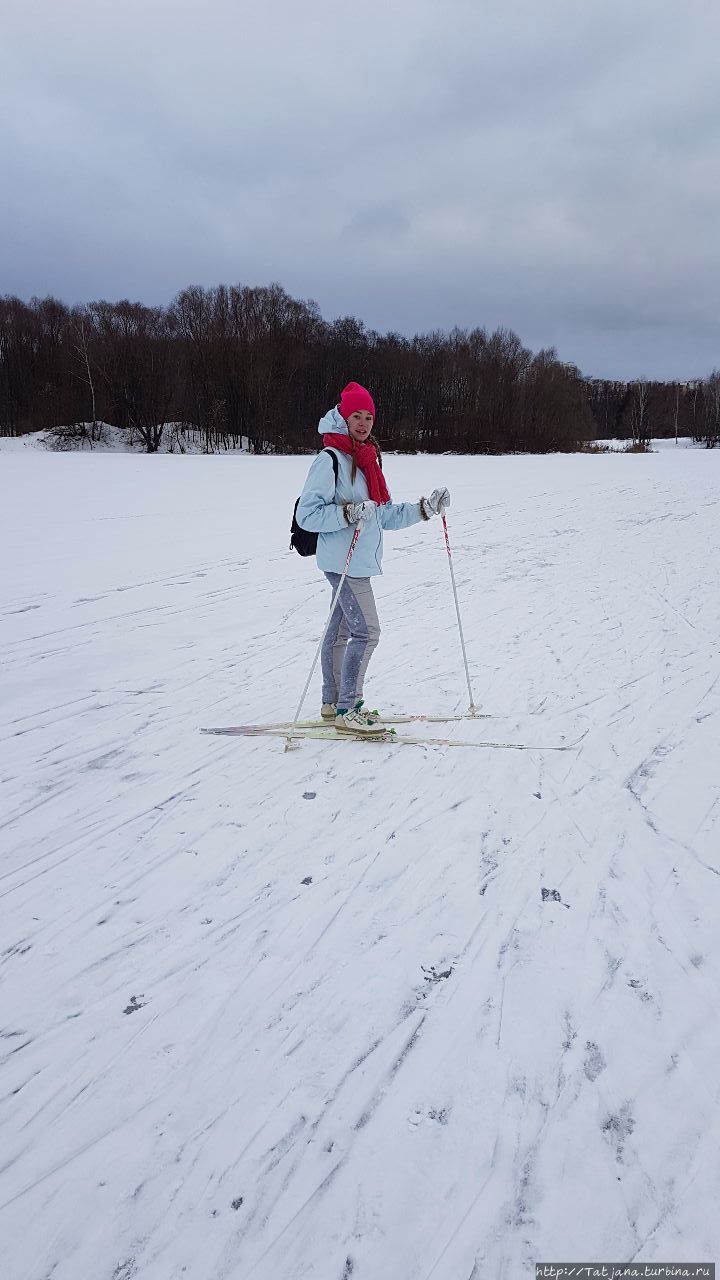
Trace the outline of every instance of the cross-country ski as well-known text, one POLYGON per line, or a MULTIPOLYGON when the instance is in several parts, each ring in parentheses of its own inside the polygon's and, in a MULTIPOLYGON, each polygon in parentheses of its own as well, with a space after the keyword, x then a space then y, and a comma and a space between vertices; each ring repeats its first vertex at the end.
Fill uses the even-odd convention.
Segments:
POLYGON ((452 739, 448 737, 423 737, 400 734, 392 730, 373 736, 340 732, 332 725, 324 727, 314 726, 305 727, 299 726, 245 725, 243 726, 209 727, 201 729, 202 733, 221 736, 260 737, 264 736, 330 742, 352 742, 363 745, 414 745, 536 751, 569 751, 579 746, 581 738, 569 743, 551 744, 536 744, 512 742, 452 739))
MULTIPOLYGON (((383 713, 381 718, 384 725, 398 725, 415 723, 444 724, 467 721, 499 718, 489 713, 477 712, 460 714, 440 715, 420 713, 414 714, 389 714, 383 713)), ((294 721, 271 722, 264 726, 269 729, 334 729, 333 719, 320 717, 313 719, 302 719, 294 721)))

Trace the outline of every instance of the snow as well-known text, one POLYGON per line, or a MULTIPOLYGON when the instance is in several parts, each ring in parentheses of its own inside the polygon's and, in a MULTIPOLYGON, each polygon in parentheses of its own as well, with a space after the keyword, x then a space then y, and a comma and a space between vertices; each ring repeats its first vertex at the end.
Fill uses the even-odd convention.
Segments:
MULTIPOLYGON (((393 495, 406 499, 444 483, 452 490, 449 526, 475 699, 494 719, 412 727, 411 733, 548 745, 579 744, 566 752, 308 743, 286 755, 282 741, 202 736, 200 726, 285 719, 293 715, 324 623, 329 593, 314 564, 287 551, 290 516, 308 461, 302 458, 139 456, 11 450, 0 454, 3 668, 0 843, 0 1235, 8 1280, 460 1280, 528 1277, 538 1260, 714 1260, 720 1245, 719 995, 720 454, 670 449, 656 454, 495 458, 391 457, 386 466, 393 495)), ((385 575, 376 584, 383 634, 366 689, 371 704, 393 711, 463 712, 467 698, 442 529, 437 521, 386 538, 385 575)), ((317 678, 305 713, 318 711, 317 678)))
MULTIPOLYGON (((137 434, 104 422, 98 422, 94 427, 91 421, 70 426, 62 426, 50 431, 31 432, 18 437, 0 437, 0 452, 15 452, 27 449, 39 449, 53 451, 66 451, 70 446, 63 445, 63 438, 74 432, 78 434, 83 426, 87 437, 84 442, 75 442, 72 446, 72 451, 84 451, 96 453, 146 453, 145 447, 137 434)), ((159 453, 164 454, 203 454, 207 453, 205 436, 199 429, 180 423, 167 423, 164 428, 159 453)), ((236 450, 232 445, 216 450, 223 454, 248 451, 247 437, 240 437, 241 447, 236 450)))
MULTIPOLYGON (((670 438, 654 438, 648 441, 648 447, 651 452, 684 449, 706 449, 705 445, 696 441, 691 437, 679 437, 676 441, 674 437, 670 438)), ((603 440, 599 439, 593 442, 595 445, 618 452, 622 452, 631 447, 634 442, 630 439, 622 439, 611 438, 603 440)))

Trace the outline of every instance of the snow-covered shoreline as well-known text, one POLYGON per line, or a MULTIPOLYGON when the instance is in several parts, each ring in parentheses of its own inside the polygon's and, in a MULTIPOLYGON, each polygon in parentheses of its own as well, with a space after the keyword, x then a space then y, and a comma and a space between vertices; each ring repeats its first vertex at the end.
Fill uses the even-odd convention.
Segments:
MULTIPOLYGON (((673 447, 649 456, 391 457, 386 470, 394 498, 413 498, 440 482, 451 487, 450 532, 476 700, 496 719, 448 727, 449 736, 582 743, 568 754, 313 744, 286 755, 280 742, 202 737, 200 726, 291 716, 325 619, 327 588, 314 566, 286 550, 292 507, 308 458, 124 456, 8 450, 0 466, 0 525, 6 550, 0 595, 4 647, 0 750, 0 1005, 0 1224, 4 1265, 11 1280, 300 1280, 456 1280, 531 1276, 534 1261, 564 1258, 714 1259, 720 1247, 718 1109, 720 633, 720 453, 673 447)), ((467 701, 442 532, 436 521, 388 538, 377 594, 383 634, 367 685, 372 704, 388 710, 463 711, 467 701)))
MULTIPOLYGON (((15 437, 0 436, 0 452, 18 452, 28 449, 54 453, 61 452, 103 454, 122 454, 139 455, 146 454, 145 448, 137 435, 123 430, 109 423, 80 423, 70 427, 59 427, 52 431, 38 431, 15 437)), ((248 441, 242 436, 237 448, 230 447, 207 450, 204 435, 196 428, 185 427, 181 424, 170 423, 165 426, 161 445, 157 452, 161 455, 169 454, 193 456, 216 452, 221 456, 248 452, 248 441)))
MULTIPOLYGON (((50 432, 40 431, 17 437, 0 437, 0 452, 20 452, 28 449, 46 452, 68 452, 102 454, 124 454, 137 455, 146 453, 139 441, 129 444, 127 434, 121 430, 109 424, 101 424, 101 438, 92 443, 78 444, 65 450, 57 447, 58 443, 50 432)), ((194 430, 183 437, 169 427, 159 452, 162 456, 167 453, 183 456, 194 456, 207 454, 201 432, 194 430)), ((655 452, 667 449, 705 449, 704 444, 695 442, 691 437, 681 437, 677 439, 655 438, 649 441, 649 452, 655 452)), ((590 447, 602 451, 624 452, 632 442, 628 440, 609 439, 590 441, 590 447)), ((220 456, 230 456, 250 453, 246 440, 244 445, 234 448, 210 450, 220 456)), ((85 424, 89 432, 92 424, 85 424)))

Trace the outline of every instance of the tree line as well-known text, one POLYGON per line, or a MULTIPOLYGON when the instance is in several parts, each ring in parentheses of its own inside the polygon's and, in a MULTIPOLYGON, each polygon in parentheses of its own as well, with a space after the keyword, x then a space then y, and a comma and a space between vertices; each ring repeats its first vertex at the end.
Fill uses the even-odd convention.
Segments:
POLYGON ((325 322, 315 302, 293 299, 278 283, 265 287, 186 288, 165 308, 129 302, 97 302, 71 308, 53 297, 24 301, 12 296, 0 297, 0 434, 15 435, 65 426, 70 440, 93 439, 99 423, 108 422, 127 432, 149 452, 157 451, 170 426, 181 449, 184 434, 199 434, 207 451, 239 446, 244 437, 255 452, 296 452, 316 448, 315 428, 320 414, 337 401, 342 386, 351 378, 370 387, 378 408, 377 433, 385 449, 485 453, 569 451, 598 436, 625 436, 642 441, 645 434, 671 434, 672 423, 685 435, 706 428, 712 417, 712 378, 720 385, 720 373, 691 391, 657 383, 624 384, 586 380, 575 366, 560 361, 554 348, 532 353, 511 330, 457 329, 407 338, 395 333, 379 334, 351 316, 325 322))
POLYGON ((628 439, 643 447, 652 438, 690 437, 708 447, 714 447, 720 443, 720 370, 715 370, 706 378, 683 383, 669 383, 639 379, 628 383, 596 379, 586 379, 588 402, 594 423, 593 432, 596 439, 628 439))

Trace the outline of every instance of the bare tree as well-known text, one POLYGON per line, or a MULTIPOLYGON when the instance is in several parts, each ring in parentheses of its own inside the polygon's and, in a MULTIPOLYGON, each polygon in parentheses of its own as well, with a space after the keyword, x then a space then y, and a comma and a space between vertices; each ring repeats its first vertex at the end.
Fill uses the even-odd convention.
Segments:
POLYGON ((632 385, 631 410, 631 421, 633 446, 640 449, 646 449, 650 439, 650 425, 648 409, 648 383, 646 379, 639 379, 632 385))
POLYGON ((705 381, 704 386, 705 427, 704 436, 706 447, 713 448, 720 442, 720 370, 715 369, 705 381))
POLYGON ((74 360, 77 367, 76 375, 80 381, 88 387, 90 393, 91 409, 91 444, 99 439, 99 432, 97 412, 95 381, 90 355, 89 330, 93 329, 92 312, 88 309, 79 306, 72 314, 73 352, 74 360))

